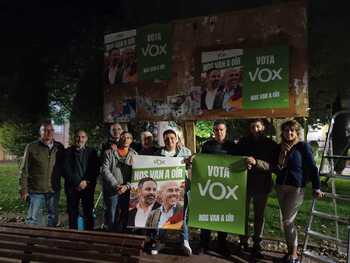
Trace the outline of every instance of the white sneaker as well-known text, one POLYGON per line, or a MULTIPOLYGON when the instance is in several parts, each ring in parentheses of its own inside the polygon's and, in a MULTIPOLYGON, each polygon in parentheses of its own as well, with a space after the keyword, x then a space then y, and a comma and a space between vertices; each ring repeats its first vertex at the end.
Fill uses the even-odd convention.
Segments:
POLYGON ((183 247, 184 251, 187 256, 191 256, 192 254, 192 250, 191 248, 188 240, 184 240, 183 247))

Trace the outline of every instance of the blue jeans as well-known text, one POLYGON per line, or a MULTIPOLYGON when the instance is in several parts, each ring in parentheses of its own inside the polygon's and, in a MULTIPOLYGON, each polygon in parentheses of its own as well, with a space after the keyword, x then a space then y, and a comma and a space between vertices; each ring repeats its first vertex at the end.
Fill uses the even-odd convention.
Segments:
POLYGON ((119 197, 118 195, 114 195, 110 196, 105 195, 104 200, 106 207, 105 213, 107 221, 107 226, 109 231, 113 231, 114 232, 118 230, 117 221, 118 223, 118 217, 117 210, 119 197))
POLYGON ((183 228, 182 237, 183 235, 183 240, 185 240, 189 241, 189 237, 188 220, 188 204, 189 190, 185 192, 184 197, 184 213, 183 228))
POLYGON ((26 219, 27 224, 35 225, 44 226, 44 209, 47 208, 48 215, 47 226, 52 227, 57 226, 58 222, 58 205, 60 196, 60 192, 55 192, 53 193, 29 193, 29 206, 26 219))

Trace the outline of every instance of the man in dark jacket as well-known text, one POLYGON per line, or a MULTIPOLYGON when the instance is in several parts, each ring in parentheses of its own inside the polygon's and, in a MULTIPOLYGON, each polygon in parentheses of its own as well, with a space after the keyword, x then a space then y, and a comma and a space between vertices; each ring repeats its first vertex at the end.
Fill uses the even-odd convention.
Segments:
MULTIPOLYGON (((237 154, 237 145, 231 142, 226 139, 227 127, 224 121, 220 121, 215 122, 213 127, 214 139, 211 139, 204 143, 202 147, 202 153, 215 154, 237 154)), ((223 232, 218 232, 218 248, 220 253, 227 255, 229 255, 229 250, 226 243, 227 233, 223 232)), ((201 249, 204 253, 209 247, 211 232, 211 230, 201 229, 200 237, 201 249)))
MULTIPOLYGON (((277 143, 268 138, 264 135, 265 127, 264 123, 262 119, 256 119, 250 122, 249 130, 250 134, 248 136, 241 139, 238 144, 240 154, 244 156, 250 156, 246 159, 248 168, 247 189, 247 221, 248 219, 250 203, 253 200, 254 214, 254 233, 253 237, 254 243, 253 250, 255 254, 259 254, 261 250, 260 242, 263 233, 264 219, 264 214, 269 194, 272 188, 273 184, 269 165, 273 162, 274 154, 278 148, 277 143)), ((242 249, 248 249, 248 234, 240 238, 242 249)), ((246 223, 246 232, 248 227, 246 223)))
POLYGON ((26 146, 20 170, 20 196, 22 201, 26 201, 29 197, 29 206, 26 221, 27 224, 38 225, 44 225, 43 215, 43 211, 46 206, 48 214, 47 226, 54 227, 58 224, 58 205, 60 194, 60 179, 62 175, 62 170, 64 146, 53 139, 54 129, 50 120, 42 124, 40 128, 40 139, 31 143, 26 146))
POLYGON ((69 219, 69 227, 72 229, 78 229, 77 221, 79 213, 79 204, 81 199, 83 211, 84 225, 86 230, 93 230, 94 227, 93 210, 94 195, 96 183, 96 179, 98 175, 98 159, 96 150, 86 146, 88 137, 85 131, 81 130, 76 132, 75 139, 75 144, 67 149, 65 155, 64 169, 65 171, 65 190, 67 198, 67 204, 69 219))

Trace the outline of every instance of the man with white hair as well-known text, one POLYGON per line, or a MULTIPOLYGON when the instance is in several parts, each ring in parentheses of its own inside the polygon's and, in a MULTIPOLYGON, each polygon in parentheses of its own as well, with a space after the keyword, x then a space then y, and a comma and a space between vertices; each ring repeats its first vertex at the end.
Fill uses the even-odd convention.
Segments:
POLYGON ((29 206, 26 219, 27 224, 44 226, 43 214, 44 208, 47 207, 48 215, 47 226, 54 227, 58 225, 58 204, 60 195, 61 181, 64 152, 64 146, 53 139, 54 129, 51 121, 46 121, 41 124, 40 129, 40 138, 26 146, 20 169, 20 197, 22 201, 26 201, 29 197, 29 206))
POLYGON ((151 132, 147 131, 143 131, 141 134, 141 149, 137 152, 141 155, 154 155, 154 153, 158 150, 157 147, 154 146, 153 140, 153 136, 151 132))

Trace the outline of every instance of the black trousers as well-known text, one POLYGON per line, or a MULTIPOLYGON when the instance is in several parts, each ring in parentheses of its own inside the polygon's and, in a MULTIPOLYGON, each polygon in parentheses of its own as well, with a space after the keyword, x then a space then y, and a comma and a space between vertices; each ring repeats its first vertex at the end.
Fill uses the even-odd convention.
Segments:
POLYGON ((78 221, 79 211, 80 199, 82 205, 84 224, 84 230, 93 230, 94 228, 93 208, 94 202, 94 198, 95 186, 89 185, 83 190, 79 191, 74 188, 69 189, 66 191, 67 199, 67 205, 69 221, 69 229, 78 229, 78 221))

